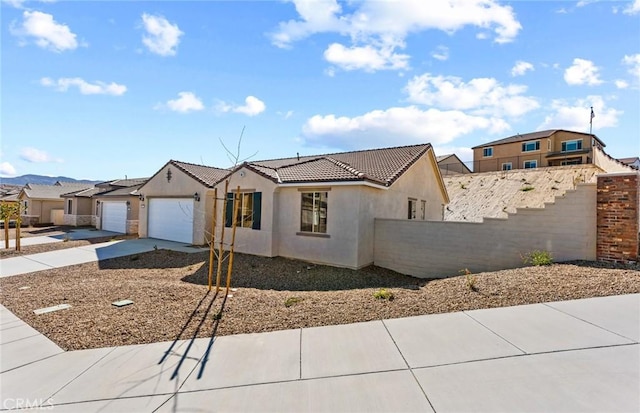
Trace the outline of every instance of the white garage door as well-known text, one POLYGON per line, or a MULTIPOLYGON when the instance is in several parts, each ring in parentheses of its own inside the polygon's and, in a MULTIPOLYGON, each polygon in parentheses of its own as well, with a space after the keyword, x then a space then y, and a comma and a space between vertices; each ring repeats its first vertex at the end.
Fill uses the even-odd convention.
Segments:
POLYGON ((125 202, 102 202, 102 229, 104 230, 122 233, 126 233, 127 207, 125 202))
POLYGON ((169 240, 191 244, 193 241, 193 226, 194 218, 193 214, 194 204, 193 198, 153 198, 149 200, 148 221, 148 237, 153 238, 169 240))

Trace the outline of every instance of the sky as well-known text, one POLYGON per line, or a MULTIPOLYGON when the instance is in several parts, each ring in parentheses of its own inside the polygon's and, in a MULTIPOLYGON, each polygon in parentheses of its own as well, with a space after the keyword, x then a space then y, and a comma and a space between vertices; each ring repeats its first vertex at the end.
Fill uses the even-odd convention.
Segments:
POLYGON ((350 1, 324 0, 262 1, 56 1, 0 0, 1 28, 0 177, 34 174, 100 180, 153 176, 169 159, 227 168, 238 162, 427 143, 433 144, 436 155, 455 153, 464 161, 473 161, 472 147, 508 136, 549 129, 565 129, 596 134, 606 145, 605 151, 615 158, 640 156, 640 0, 620 1, 374 0, 350 1))

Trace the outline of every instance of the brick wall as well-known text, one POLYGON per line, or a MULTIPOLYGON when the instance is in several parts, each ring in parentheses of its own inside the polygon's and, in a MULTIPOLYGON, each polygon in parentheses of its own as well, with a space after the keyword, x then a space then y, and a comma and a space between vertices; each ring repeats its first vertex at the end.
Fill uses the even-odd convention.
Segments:
POLYGON ((600 175, 597 182, 597 241, 596 248, 598 260, 618 262, 638 261, 640 246, 640 173, 620 173, 600 175))

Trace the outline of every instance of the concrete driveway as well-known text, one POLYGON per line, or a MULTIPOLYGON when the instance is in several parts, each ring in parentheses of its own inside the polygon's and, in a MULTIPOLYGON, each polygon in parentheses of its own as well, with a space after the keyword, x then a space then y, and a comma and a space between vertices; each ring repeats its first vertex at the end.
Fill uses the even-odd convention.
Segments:
MULTIPOLYGON (((21 238, 21 246, 26 246, 44 244, 63 242, 65 239, 70 240, 76 240, 91 239, 103 237, 114 237, 122 234, 114 232, 92 229, 86 229, 83 228, 79 229, 74 229, 64 234, 44 236, 37 236, 21 238)), ((15 248, 15 239, 9 239, 9 248, 15 248)), ((3 240, 0 244, 0 249, 5 249, 5 244, 3 240)))
POLYGON ((66 352, 1 307, 0 388, 3 410, 19 407, 48 408, 62 412, 200 412, 223 411, 254 412, 509 412, 518 411, 541 412, 640 412, 640 294, 441 314, 343 325, 66 352))
POLYGON ((0 260, 0 277, 4 277, 61 267, 80 264, 147 252, 157 249, 169 249, 189 253, 202 252, 201 248, 189 246, 188 244, 147 238, 140 239, 120 240, 83 246, 9 258, 0 260))

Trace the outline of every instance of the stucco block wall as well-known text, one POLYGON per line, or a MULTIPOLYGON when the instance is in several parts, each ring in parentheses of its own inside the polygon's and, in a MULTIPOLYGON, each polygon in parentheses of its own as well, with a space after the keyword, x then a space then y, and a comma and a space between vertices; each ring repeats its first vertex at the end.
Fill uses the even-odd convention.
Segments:
POLYGON ((138 220, 127 220, 126 223, 126 234, 137 234, 138 232, 139 223, 138 220))
POLYGON ((628 173, 608 174, 598 176, 597 187, 597 260, 619 262, 638 261, 640 252, 640 172, 628 173))
POLYGON ((39 224, 52 223, 51 216, 51 210, 60 210, 64 209, 65 205, 64 200, 60 199, 59 201, 43 200, 34 199, 34 200, 28 199, 28 206, 27 215, 34 216, 39 216, 39 224))
POLYGON ((522 256, 534 250, 545 250, 550 252, 556 262, 579 259, 596 260, 596 184, 581 184, 573 191, 569 191, 553 203, 539 209, 518 209, 517 213, 509 215, 508 219, 487 219, 482 223, 444 222, 375 219, 375 238, 374 261, 376 265, 421 278, 435 278, 459 275, 460 270, 466 268, 475 273, 523 266, 522 256))

